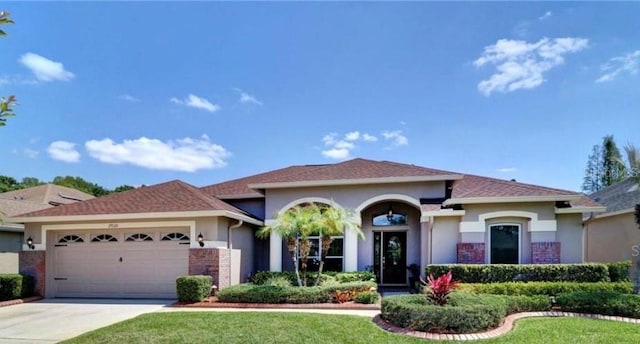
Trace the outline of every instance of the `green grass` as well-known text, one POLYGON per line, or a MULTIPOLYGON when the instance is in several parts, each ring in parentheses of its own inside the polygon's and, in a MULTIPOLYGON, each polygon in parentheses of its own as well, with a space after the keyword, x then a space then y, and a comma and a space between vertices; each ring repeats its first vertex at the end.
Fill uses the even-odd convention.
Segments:
MULTIPOLYGON (((425 340, 389 333, 378 328, 369 318, 356 316, 295 313, 258 312, 170 312, 146 314, 139 317, 94 331, 64 342, 65 344, 78 343, 272 343, 413 343, 425 343, 425 340)), ((496 343, 627 343, 640 342, 640 325, 609 321, 578 318, 531 318, 518 321, 515 330, 504 336, 489 340, 476 341, 483 344, 496 343)), ((427 341, 434 343, 452 343, 444 341, 427 341)))

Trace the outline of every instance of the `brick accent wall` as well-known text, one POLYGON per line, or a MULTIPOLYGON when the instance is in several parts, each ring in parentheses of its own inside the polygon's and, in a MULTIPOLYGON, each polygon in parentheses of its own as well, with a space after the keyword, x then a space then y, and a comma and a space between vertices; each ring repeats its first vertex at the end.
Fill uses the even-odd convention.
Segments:
POLYGON ((230 285, 230 250, 218 248, 191 248, 189 251, 189 275, 208 275, 212 276, 214 285, 220 290, 230 285))
POLYGON ((485 243, 457 243, 457 264, 485 264, 485 243))
POLYGON ((45 296, 46 268, 46 251, 21 251, 19 254, 19 272, 22 274, 33 276, 35 284, 34 292, 36 295, 45 296))
POLYGON ((556 264, 560 263, 561 251, 561 242, 532 242, 531 245, 531 262, 534 264, 556 264))

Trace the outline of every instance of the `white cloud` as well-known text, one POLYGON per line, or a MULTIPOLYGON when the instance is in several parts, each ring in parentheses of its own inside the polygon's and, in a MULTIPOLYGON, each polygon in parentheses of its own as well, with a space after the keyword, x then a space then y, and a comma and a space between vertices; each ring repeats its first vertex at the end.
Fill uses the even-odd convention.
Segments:
POLYGON ((240 95, 239 102, 242 103, 249 104, 251 103, 262 106, 264 104, 263 103, 248 93, 241 90, 242 89, 235 88, 235 89, 240 95))
POLYGON ((123 94, 118 97, 119 99, 131 102, 139 102, 140 100, 140 99, 128 94, 123 94))
POLYGON ((201 169, 221 168, 227 165, 226 159, 232 155, 222 146, 212 143, 206 134, 199 138, 185 138, 172 141, 164 141, 143 137, 131 140, 125 140, 121 143, 117 143, 108 137, 102 140, 91 140, 86 142, 85 146, 90 156, 104 163, 117 164, 130 164, 150 169, 179 171, 184 172, 194 172, 201 169))
POLYGON ((378 141, 378 138, 375 136, 366 133, 362 135, 362 139, 365 141, 370 142, 374 142, 378 141))
POLYGON ((204 110, 212 113, 221 110, 221 105, 211 103, 210 101, 204 98, 199 97, 193 94, 190 94, 183 100, 173 97, 169 100, 174 103, 204 110))
POLYGON ((385 131, 381 133, 385 140, 390 141, 391 141, 393 146, 401 146, 408 145, 408 137, 404 136, 401 130, 397 130, 393 131, 385 131))
POLYGON ((350 132, 345 135, 345 140, 350 141, 355 141, 359 139, 360 137, 360 135, 359 131, 352 131, 354 132, 350 132))
POLYGON ((323 156, 333 159, 340 160, 348 158, 353 150, 358 147, 357 142, 374 142, 378 140, 375 136, 365 133, 361 134, 360 131, 351 131, 342 136, 337 133, 333 132, 326 135, 321 139, 325 146, 327 148, 321 152, 323 156))
POLYGON ((497 172, 506 173, 513 172, 517 171, 517 168, 513 167, 506 167, 504 168, 500 168, 496 170, 497 172))
POLYGON ((10 83, 10 81, 9 77, 5 76, 0 76, 0 86, 5 85, 10 83))
POLYGON ((23 148, 23 153, 29 158, 34 159, 39 155, 39 151, 27 148, 25 148, 24 150, 23 148))
POLYGON ((564 63, 564 55, 581 51, 588 47, 588 39, 567 37, 568 38, 556 38, 552 40, 545 38, 533 43, 520 40, 500 39, 495 44, 485 47, 481 56, 473 62, 476 67, 481 67, 488 64, 495 66, 497 72, 488 79, 480 81, 477 89, 487 97, 496 90, 505 93, 521 89, 532 89, 544 83, 543 73, 564 63))
POLYGON ((23 54, 18 61, 26 67, 33 73, 37 80, 45 82, 54 81, 69 81, 75 77, 73 73, 67 71, 62 63, 50 60, 42 56, 32 53, 23 54))
POLYGON ((545 14, 539 17, 538 16, 538 20, 542 21, 547 19, 551 17, 552 16, 552 12, 551 11, 547 11, 545 14))
POLYGON ((47 151, 52 159, 67 162, 78 162, 80 159, 80 154, 75 148, 76 144, 71 142, 63 141, 55 141, 48 146, 47 151))
POLYGON ((348 149, 344 148, 341 149, 337 148, 334 148, 322 151, 322 155, 328 158, 339 160, 345 159, 349 157, 350 152, 348 149))
POLYGON ((618 56, 612 58, 606 63, 601 66, 601 70, 604 74, 599 77, 595 82, 606 82, 613 81, 619 74, 623 73, 627 73, 633 75, 637 75, 640 65, 640 50, 637 50, 629 54, 618 56))

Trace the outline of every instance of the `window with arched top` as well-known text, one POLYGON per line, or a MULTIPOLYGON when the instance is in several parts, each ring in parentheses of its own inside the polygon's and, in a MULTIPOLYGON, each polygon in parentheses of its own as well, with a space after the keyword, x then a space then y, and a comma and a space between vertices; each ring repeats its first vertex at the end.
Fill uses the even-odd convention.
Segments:
POLYGON ((182 233, 175 232, 173 233, 169 233, 165 235, 160 239, 163 241, 189 241, 189 237, 186 234, 182 233))
POLYGON ((58 240, 58 243, 83 243, 84 241, 85 240, 81 237, 77 235, 66 235, 58 240))
POLYGON ((378 215, 373 216, 372 221, 372 226, 390 226, 407 225, 407 218, 406 214, 400 213, 393 213, 390 215, 387 213, 383 213, 378 215))
POLYGON ((94 236, 91 240, 91 242, 116 242, 118 241, 116 237, 110 234, 101 234, 94 236))
POLYGON ((135 233, 137 234, 132 234, 128 236, 125 240, 125 241, 132 242, 136 242, 153 241, 153 238, 150 236, 146 234, 142 233, 135 233))

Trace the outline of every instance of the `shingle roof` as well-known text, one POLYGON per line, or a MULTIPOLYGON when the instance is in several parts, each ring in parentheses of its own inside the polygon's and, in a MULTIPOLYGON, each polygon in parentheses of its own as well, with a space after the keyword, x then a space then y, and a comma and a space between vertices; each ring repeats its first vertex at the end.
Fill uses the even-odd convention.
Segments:
POLYGON ((640 187, 636 181, 632 178, 628 178, 625 180, 598 191, 590 195, 592 199, 608 207, 605 213, 609 213, 634 208, 636 204, 640 204, 640 187))
POLYGON ((26 201, 39 204, 51 205, 56 204, 65 204, 77 202, 79 200, 85 200, 95 198, 94 196, 72 188, 51 184, 44 184, 24 189, 23 189, 0 193, 0 199, 22 201, 26 201))
POLYGON ((38 211, 23 215, 23 217, 56 216, 93 215, 168 212, 204 211, 209 210, 224 210, 240 214, 246 213, 214 197, 208 195, 197 188, 181 181, 176 180, 159 184, 125 191, 89 200, 38 211))
POLYGON ((13 216, 29 212, 31 212, 52 207, 51 205, 44 204, 21 200, 5 199, 0 199, 0 214, 7 217, 13 217, 13 216))
POLYGON ((492 178, 473 175, 464 175, 463 179, 454 181, 452 197, 457 198, 494 197, 541 196, 574 195, 578 194, 577 192, 552 188, 529 184, 492 178))

